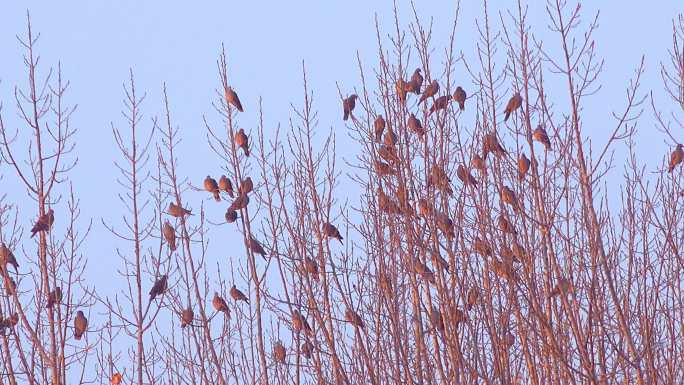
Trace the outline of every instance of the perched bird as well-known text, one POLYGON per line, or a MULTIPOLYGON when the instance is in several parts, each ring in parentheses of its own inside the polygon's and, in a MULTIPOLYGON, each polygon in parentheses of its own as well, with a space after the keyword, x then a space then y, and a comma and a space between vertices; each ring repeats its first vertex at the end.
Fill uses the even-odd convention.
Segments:
POLYGON ((423 81, 424 80, 420 68, 416 68, 411 78, 409 85, 409 92, 413 92, 416 94, 420 94, 423 81))
POLYGON ((228 210, 232 210, 236 211, 238 210, 245 209, 247 206, 249 202, 249 198, 247 194, 239 194, 231 204, 228 210))
POLYGON ((551 143, 547 133, 545 129, 539 124, 533 133, 533 139, 541 143, 545 146, 546 150, 549 151, 551 150, 551 143))
POLYGON ((350 308, 347 308, 344 315, 345 315, 345 320, 355 326, 355 327, 364 328, 364 323, 362 319, 355 311, 350 308))
POLYGON ((229 178, 222 174, 218 182, 218 184, 219 190, 224 191, 230 196, 228 197, 234 198, 234 192, 232 184, 229 178))
POLYGON ((677 144, 676 149, 671 153, 668 171, 669 172, 671 173, 677 165, 679 165, 684 159, 684 151, 682 147, 682 144, 677 144))
POLYGON ((299 311, 295 309, 292 314, 291 319, 292 323, 292 327, 295 332, 299 332, 303 330, 305 333, 310 334, 312 333, 312 330, 306 319, 299 311))
POLYGON ((425 89, 422 94, 419 100, 419 103, 421 103, 437 94, 439 90, 439 85, 437 81, 433 80, 425 89))
POLYGON ((378 149, 378 156, 379 156, 383 159, 391 163, 398 163, 400 160, 395 147, 382 144, 378 149))
POLYGON ((168 208, 168 214, 174 217, 183 217, 186 215, 192 215, 191 210, 188 210, 179 205, 174 204, 176 203, 170 202, 168 208))
POLYGON ((230 87, 229 86, 226 90, 226 101, 236 107, 238 111, 243 112, 243 108, 236 92, 230 87))
POLYGON ((17 313, 13 313, 12 315, 4 319, 0 319, 0 330, 1 330, 6 327, 7 328, 12 328, 18 324, 19 318, 19 317, 17 313))
POLYGON ((490 265, 491 270, 499 277, 508 280, 515 280, 515 274, 510 264, 501 261, 497 258, 492 258, 490 265))
POLYGON ((230 296, 237 302, 238 301, 243 301, 249 304, 249 301, 245 294, 238 289, 237 289, 235 285, 233 284, 229 292, 230 296))
POLYGON ((492 249, 488 242, 487 242, 483 240, 476 236, 472 244, 472 249, 478 254, 485 257, 490 257, 494 254, 493 253, 492 249))
POLYGON ((54 222, 54 212, 51 207, 46 213, 40 216, 34 225, 31 230, 31 238, 33 238, 37 232, 41 232, 50 231, 51 228, 54 222))
POLYGON ((119 372, 113 374, 110 380, 110 384, 113 385, 117 385, 121 384, 122 380, 122 376, 119 372))
POLYGON ((454 194, 450 184, 451 180, 447 174, 441 166, 436 164, 431 167, 431 171, 428 177, 428 184, 436 187, 441 191, 450 195, 454 194))
POLYGON ((519 92, 516 92, 509 100, 505 108, 505 116, 504 121, 507 121, 510 116, 511 113, 522 106, 522 97, 519 92))
POLYGON ((304 272, 309 275, 315 280, 318 281, 319 277, 318 276, 319 271, 318 264, 311 258, 307 256, 307 257, 304 258, 304 272))
POLYGON ((502 202, 507 204, 511 206, 514 210, 517 210, 519 206, 517 198, 515 192, 507 186, 503 186, 500 192, 500 198, 502 202))
POLYGON ((431 114, 441 109, 446 109, 451 99, 452 98, 448 95, 445 95, 438 97, 434 102, 429 111, 430 113, 431 114))
POLYGON ((470 310, 477 302, 479 298, 479 292, 477 288, 478 287, 473 286, 468 290, 466 302, 467 304, 467 309, 470 310))
POLYGON ((215 292, 212 300, 212 304, 215 310, 219 312, 223 312, 229 319, 230 317, 230 310, 225 300, 216 292, 215 292))
POLYGON ((443 332, 445 327, 444 328, 444 323, 443 318, 441 313, 437 307, 433 305, 432 309, 429 314, 429 318, 431 323, 435 329, 441 332, 443 332))
POLYGON ((520 156, 517 161, 518 171, 518 176, 520 180, 524 179, 530 167, 530 161, 523 152, 520 156))
POLYGON ((444 233, 447 238, 452 239, 455 237, 455 233, 453 220, 446 214, 441 212, 438 212, 435 217, 436 221, 437 228, 444 233))
POLYGON ((237 191, 241 194, 245 194, 249 193, 253 191, 253 182, 250 176, 246 177, 248 178, 243 179, 237 191))
POLYGON ((432 214, 433 210, 432 205, 430 205, 428 201, 426 199, 422 198, 418 200, 419 215, 425 218, 429 217, 432 214))
POLYGON ((16 291, 16 283, 13 278, 12 278, 8 275, 4 275, 4 281, 5 291, 8 296, 14 295, 16 291))
POLYGON ((48 308, 52 308, 55 304, 60 304, 62 300, 62 292, 61 287, 57 286, 54 290, 49 293, 46 307, 48 308))
POLYGON ((186 326, 191 325, 194 319, 194 313, 191 307, 189 307, 181 311, 181 322, 180 326, 181 328, 185 328, 186 326))
POLYGON ((569 279, 563 278, 559 278, 558 282, 554 288, 552 289, 548 295, 548 298, 550 298, 561 295, 567 295, 572 289, 572 283, 569 279))
POLYGON ((150 301, 155 299, 157 296, 162 294, 167 290, 168 284, 167 279, 167 275, 163 275, 158 279, 156 280, 151 289, 149 293, 150 297, 150 301))
POLYGON ((448 261, 444 258, 436 251, 432 251, 431 254, 431 259, 433 263, 433 265, 439 267, 439 268, 448 272, 450 271, 450 267, 448 261))
POLYGON ((486 164, 483 158, 481 157, 477 154, 475 154, 471 160, 471 167, 478 170, 483 174, 486 170, 486 164))
POLYGON ((74 338, 79 341, 85 333, 88 325, 88 321, 83 312, 79 310, 77 313, 73 323, 74 329, 74 338))
POLYGON ((277 341, 273 349, 273 357, 275 361, 281 364, 284 364, 286 359, 286 349, 282 343, 281 341, 277 341))
POLYGON ((515 259, 519 261, 525 261, 527 258, 527 253, 523 246, 521 246, 517 240, 514 240, 513 244, 512 245, 512 253, 515 259))
POLYGON ((176 236, 175 231, 173 227, 167 219, 164 223, 162 231, 164 237, 169 246, 169 248, 172 252, 176 250, 176 236))
POLYGON ((462 182, 464 185, 468 185, 477 186, 477 181, 475 178, 465 166, 461 164, 457 167, 457 173, 456 171, 457 176, 462 182))
POLYGON ((413 266, 415 273, 419 275, 423 279, 431 284, 435 284, 435 275, 433 271, 425 264, 421 262, 417 257, 414 261, 413 266))
POLYGON ((375 140, 379 143, 382 139, 382 135, 385 128, 386 124, 385 120, 382 115, 378 115, 375 120, 374 123, 374 130, 375 140))
POLYGON ((411 113, 408 120, 408 125, 409 129, 417 134, 422 137, 422 136, 426 134, 419 119, 416 118, 415 114, 411 113))
POLYGON ((5 243, 0 243, 0 269, 7 269, 7 264, 11 264, 14 267, 15 271, 18 271, 18 263, 16 259, 11 250, 7 247, 5 243))
POLYGON ((503 215, 499 215, 498 219, 497 220, 497 224, 499 228, 502 232, 514 235, 517 235, 517 231, 515 229, 514 225, 503 215))
POLYGON ((343 120, 347 121, 350 115, 352 115, 353 117, 352 111, 354 111, 356 99, 359 97, 355 94, 352 94, 347 98, 343 100, 343 120))
POLYGON ((383 162, 379 160, 375 160, 374 162, 374 166, 376 173, 380 176, 392 176, 397 175, 397 171, 391 166, 387 163, 383 162))
POLYGON ((314 348, 312 344, 307 339, 300 347, 300 351, 304 356, 306 359, 310 359, 312 356, 313 350, 314 348))
POLYGON ((397 185, 397 190, 395 196, 399 202, 402 208, 406 209, 410 206, 409 201, 409 197, 408 192, 405 185, 401 184, 397 185))
POLYGON ((266 254, 266 252, 261 244, 257 240, 250 236, 249 241, 249 247, 252 252, 258 254, 263 255, 261 256, 265 258, 266 254))
POLYGON ((220 193, 217 181, 208 175, 207 175, 205 179, 204 180, 204 189, 208 192, 212 193, 216 201, 219 202, 221 201, 220 197, 220 193))
POLYGON ((505 150, 498 140, 495 131, 486 135, 485 136, 483 142, 483 152, 484 158, 487 158, 487 155, 491 152, 498 156, 502 156, 506 154, 505 150))
POLYGON ((408 85, 403 79, 399 79, 396 83, 395 88, 397 95, 397 96, 401 102, 405 102, 408 90, 408 85))
POLYGON ((466 92, 464 91, 462 87, 458 86, 455 91, 453 95, 453 100, 459 104, 459 107, 461 111, 463 111, 465 107, 466 96, 466 92))
POLYGON ((322 229, 323 235, 329 238, 333 238, 337 239, 341 244, 343 239, 337 227, 330 223, 327 222, 322 224, 322 229))
POLYGON ((401 209, 399 205, 392 199, 388 196, 379 188, 377 189, 378 201, 378 206, 381 211, 388 214, 401 214, 401 209))
POLYGON ((238 217, 237 211, 234 210, 229 208, 226 212, 225 215, 225 219, 227 223, 232 223, 236 221, 238 217))
POLYGON ((388 128, 384 135, 383 139, 383 143, 388 146, 393 146, 397 144, 398 142, 398 137, 391 128, 388 128))
POLYGON ((245 132, 244 129, 240 128, 238 132, 235 135, 235 136, 234 140, 236 145, 242 149, 245 155, 245 156, 249 157, 250 152, 249 149, 249 141, 248 137, 245 132))

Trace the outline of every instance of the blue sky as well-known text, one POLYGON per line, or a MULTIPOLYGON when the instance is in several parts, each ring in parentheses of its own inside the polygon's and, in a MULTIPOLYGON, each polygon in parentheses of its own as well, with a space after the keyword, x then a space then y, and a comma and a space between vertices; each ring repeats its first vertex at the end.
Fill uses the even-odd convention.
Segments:
MULTIPOLYGON (((183 173, 199 185, 206 174, 219 175, 219 161, 207 146, 202 117, 217 118, 210 104, 218 81, 216 61, 222 42, 226 46, 233 85, 239 93, 248 115, 242 118, 244 125, 255 124, 258 97, 263 96, 267 128, 288 122, 291 101, 300 106, 302 98, 301 63, 305 59, 322 127, 344 131, 336 82, 346 91, 359 84, 356 56, 357 51, 370 69, 377 51, 374 18, 377 14, 386 33, 391 33, 392 11, 390 2, 353 0, 316 2, 290 1, 260 2, 208 1, 190 6, 187 1, 69 1, 65 2, 38 1, 6 2, 0 14, 0 95, 10 127, 15 128, 13 89, 14 84, 25 85, 26 76, 22 69, 21 50, 14 35, 24 33, 27 8, 31 13, 34 29, 42 34, 38 47, 45 68, 61 59, 64 75, 73 85, 68 100, 79 105, 71 123, 78 128, 77 141, 78 166, 71 174, 85 217, 92 217, 94 229, 87 243, 92 277, 109 277, 111 270, 120 266, 113 251, 115 240, 101 225, 100 218, 119 224, 121 205, 115 200, 120 188, 115 182, 113 160, 119 156, 110 129, 111 121, 122 126, 123 84, 127 79, 129 68, 133 68, 139 88, 148 94, 144 107, 146 120, 161 113, 161 85, 167 83, 175 121, 182 129, 183 173)), ((604 140, 608 129, 602 130, 611 109, 618 110, 624 105, 625 88, 642 54, 647 57, 643 91, 650 89, 662 100, 662 86, 659 76, 659 63, 666 60, 672 37, 672 18, 684 10, 681 1, 605 1, 588 3, 584 9, 585 21, 601 6, 600 27, 596 36, 600 53, 606 60, 601 89, 597 99, 616 103, 594 103, 587 111, 587 120, 598 122, 596 127, 586 128, 597 142, 604 140)), ((447 44, 455 3, 446 1, 418 1, 417 9, 424 19, 434 17, 435 45, 440 48, 447 44)), ((662 135, 655 130, 651 112, 647 108, 639 126, 641 141, 643 160, 655 168, 669 149, 662 135)), ((472 60, 475 39, 474 19, 481 16, 482 8, 479 2, 463 1, 456 47, 472 60)), ((16 184, 11 169, 1 165, 2 190, 7 191, 12 201, 31 206, 25 213, 26 226, 35 217, 35 208, 16 184)), ((530 9, 530 19, 538 36, 553 45, 558 38, 546 29, 547 21, 543 8, 530 9)), ((338 135, 340 156, 351 156, 353 152, 345 135, 338 135)), ((490 5, 492 14, 514 2, 493 0, 490 5)), ((411 19, 410 8, 401 4, 400 9, 404 25, 411 19)), ((223 211, 208 219, 220 220, 223 211)), ((496 28, 499 16, 491 18, 496 28)))

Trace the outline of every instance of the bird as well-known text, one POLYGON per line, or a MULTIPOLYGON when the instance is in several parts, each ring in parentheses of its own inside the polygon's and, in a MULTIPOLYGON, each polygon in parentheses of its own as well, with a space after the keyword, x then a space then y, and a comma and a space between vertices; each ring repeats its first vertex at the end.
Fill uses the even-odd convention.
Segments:
POLYGON ((492 256, 493 252, 491 246, 485 241, 479 238, 480 237, 475 237, 475 238, 472 244, 473 251, 474 251, 482 256, 492 256))
POLYGON ((675 167, 681 163, 684 158, 684 151, 682 147, 682 144, 677 144, 676 149, 671 153, 668 171, 670 174, 674 169, 675 167))
POLYGON ((7 247, 5 243, 0 243, 0 269, 7 269, 7 264, 11 264, 14 267, 15 271, 18 271, 18 267, 19 265, 14 255, 11 250, 7 247))
POLYGON ((247 194, 240 193, 231 204, 228 210, 236 210, 234 211, 245 209, 247 206, 249 202, 249 198, 247 194))
POLYGON ((236 134, 234 140, 236 145, 243 150, 245 156, 249 157, 250 152, 249 149, 249 140, 243 128, 240 128, 236 134))
POLYGON ((4 275, 4 281, 5 291, 8 296, 14 295, 16 291, 16 283, 13 278, 12 278, 8 275, 4 275))
POLYGON ((219 190, 224 191, 230 196, 228 197, 234 198, 234 193, 232 184, 229 178, 222 174, 218 182, 218 184, 219 190))
POLYGON ((262 257, 266 257, 266 252, 261 244, 257 240, 250 236, 249 241, 249 247, 252 252, 258 254, 262 255, 262 257))
POLYGON ((472 168, 474 168, 478 170, 483 174, 486 170, 486 164, 483 158, 477 154, 475 154, 472 158, 470 163, 472 168))
POLYGON ((451 98, 449 95, 444 95, 439 97, 438 97, 434 102, 429 111, 431 115, 432 114, 438 110, 447 108, 451 98))
POLYGON ((167 219, 164 223, 162 231, 164 237, 169 246, 169 248, 172 252, 176 250, 176 236, 175 231, 173 227, 167 219))
POLYGON ((248 178, 243 179, 237 191, 241 194, 245 194, 249 193, 253 191, 253 182, 250 176, 246 177, 248 178))
POLYGON ((497 220, 497 224, 500 230, 508 234, 517 235, 517 232, 513 224, 502 214, 501 216, 500 214, 497 220))
POLYGON ((398 163, 400 160, 395 147, 382 144, 378 149, 378 156, 379 156, 383 159, 391 163, 398 163))
POLYGON ((411 78, 410 82, 408 86, 409 88, 409 92, 413 92, 416 94, 420 94, 422 85, 424 79, 421 73, 421 69, 420 68, 416 68, 411 78))
POLYGON ((408 85, 405 80, 401 79, 398 79, 396 83, 395 88, 397 95, 397 96, 402 103, 405 102, 407 94, 408 89, 408 85))
POLYGON ((451 181, 447 174, 441 166, 436 164, 431 167, 431 171, 428 177, 428 184, 436 187, 441 191, 451 195, 454 193, 450 185, 451 181))
POLYGON ((509 100, 505 108, 505 116, 504 121, 507 121, 510 116, 511 113, 522 106, 522 97, 519 92, 516 92, 509 100))
POLYGON ((204 189, 208 192, 212 193, 216 201, 219 202, 221 201, 220 196, 220 191, 216 180, 211 177, 208 174, 204 180, 204 189))
POLYGON ((237 302, 238 301, 243 301, 249 304, 249 301, 247 297, 243 292, 236 288, 237 287, 233 284, 229 292, 230 296, 237 302))
POLYGON ((408 120, 408 125, 409 129, 410 129, 417 134, 422 137, 425 133, 425 132, 419 119, 417 119, 414 113, 411 113, 408 120))
POLYGON ((319 273, 318 265, 313 259, 308 256, 304 258, 304 270, 306 274, 311 275, 314 280, 318 281, 318 271, 319 273))
POLYGON ((459 104, 459 107, 461 111, 463 111, 465 107, 466 96, 466 92, 464 91, 462 87, 458 86, 455 91, 453 95, 453 100, 459 104))
POLYGON ((237 94, 232 88, 233 87, 228 87, 226 90, 226 99, 229 104, 231 104, 236 107, 238 111, 243 112, 243 108, 241 103, 237 94))
POLYGON ((113 385, 117 385, 121 384, 122 380, 122 376, 120 372, 119 374, 118 372, 113 374, 110 380, 110 384, 113 385))
POLYGON ((520 156, 517 161, 518 171, 518 176, 520 180, 524 179, 530 167, 530 161, 523 152, 520 156))
POLYGON ((409 194, 407 190, 405 185, 401 184, 397 185, 397 190, 395 196, 399 202, 402 208, 406 209, 410 206, 409 199, 409 194))
POLYGON ((455 237, 455 233, 453 220, 446 214, 439 211, 435 217, 437 226, 444 234, 447 238, 451 239, 455 237))
POLYGON ((364 323, 361 317, 353 310, 349 308, 348 307, 345 311, 345 320, 355 326, 363 329, 364 327, 364 323))
POLYGON ((312 331, 312 330, 305 317, 296 309, 292 313, 291 319, 292 323, 292 327, 295 332, 299 332, 303 330, 309 335, 312 331))
POLYGON ((189 307, 181 311, 181 322, 180 326, 181 328, 185 328, 186 326, 191 325, 194 319, 194 313, 191 307, 189 307))
POLYGON ((398 142, 398 138, 397 136, 391 128, 388 128, 384 135, 383 139, 383 143, 388 146, 393 146, 397 144, 398 142))
POLYGON ((341 244, 343 239, 343 238, 340 233, 336 226, 330 223, 326 222, 322 224, 322 231, 325 236, 329 238, 333 238, 337 239, 341 244))
POLYGON ((50 231, 51 227, 54 222, 54 212, 51 207, 46 213, 40 216, 34 225, 31 230, 31 238, 33 238, 37 232, 41 232, 50 231))
POLYGON ((479 292, 477 288, 478 287, 473 286, 469 290, 468 289, 466 303, 467 301, 467 309, 470 310, 477 302, 479 298, 479 292))
POLYGON ((474 176, 469 172, 463 164, 459 164, 457 168, 457 172, 456 173, 458 178, 462 181, 464 185, 468 185, 477 186, 477 181, 474 176))
POLYGON ((52 308, 55 304, 57 304, 61 303, 62 299, 62 292, 61 287, 57 286, 54 290, 49 293, 46 307, 48 308, 52 308))
POLYGON ((192 215, 191 210, 188 210, 179 205, 174 204, 176 203, 170 202, 168 208, 168 214, 174 217, 181 218, 185 216, 186 215, 192 215))
POLYGON ((343 119, 344 121, 348 120, 349 116, 352 115, 352 114, 353 109, 354 111, 356 99, 359 97, 355 94, 351 94, 351 95, 343 100, 343 119))
POLYGON ((166 290, 168 286, 167 277, 166 273, 158 279, 155 282, 149 293, 150 297, 150 301, 153 300, 159 295, 163 294, 166 290))
POLYGON ((429 217, 434 209, 432 207, 426 199, 422 198, 421 197, 418 201, 419 215, 425 218, 429 217))
POLYGON ((432 284, 435 284, 435 277, 434 273, 427 265, 423 263, 417 258, 414 261, 413 266, 415 273, 422 277, 425 280, 432 284))
POLYGON ((273 349, 273 356, 275 361, 281 364, 284 364, 286 359, 286 349, 282 343, 281 341, 277 341, 273 349))
POLYGON ((565 295, 569 293, 572 289, 572 283, 569 279, 563 278, 559 278, 558 282, 554 288, 549 292, 548 297, 549 298, 550 298, 561 295, 565 295))
POLYGON ((379 160, 375 160, 374 162, 374 166, 376 173, 380 176, 390 176, 397 175, 397 170, 395 170, 392 166, 387 163, 383 162, 379 160))
POLYGON ((310 359, 312 356, 313 350, 314 348, 312 344, 307 340, 305 341, 304 341, 300 347, 300 350, 306 359, 310 359))
POLYGON ((539 124, 533 133, 533 139, 541 143, 545 146, 546 150, 550 151, 551 149, 551 143, 548 135, 545 129, 539 124))
POLYGON ((382 115, 378 115, 375 120, 374 123, 374 130, 375 140, 379 143, 382 139, 382 135, 385 128, 386 124, 385 120, 382 115))
POLYGON ((503 186, 500 192, 500 197, 501 201, 509 205, 515 210, 517 210, 519 206, 517 198, 515 192, 507 186, 503 186))
POLYGON ((381 211, 390 214, 401 214, 401 209, 397 203, 388 196, 379 188, 377 189, 378 201, 378 206, 381 211))
POLYGON ((232 223, 236 221, 238 217, 237 211, 234 210, 229 208, 226 212, 225 215, 225 219, 227 223, 232 223))
POLYGON ((425 89, 422 94, 419 100, 419 104, 423 102, 429 98, 437 94, 439 90, 439 85, 437 81, 433 80, 425 89))
POLYGON ((212 300, 212 304, 215 310, 219 312, 223 312, 229 319, 230 317, 230 310, 225 300, 216 292, 215 292, 212 300))
POLYGON ((437 266, 442 269, 448 272, 450 271, 450 267, 448 262, 445 258, 440 255, 438 251, 432 251, 431 254, 431 259, 433 263, 434 266, 437 266))
POLYGON ((492 152, 498 156, 502 156, 506 154, 505 150, 498 140, 496 133, 492 132, 493 133, 486 134, 483 141, 483 154, 485 159, 490 152, 492 152))
POLYGON ((74 330, 74 338, 79 341, 85 333, 88 325, 88 321, 83 312, 84 311, 78 310, 73 322, 74 330))
POLYGON ((444 321, 441 313, 437 307, 433 305, 432 309, 429 314, 429 318, 432 324, 435 329, 441 332, 444 331, 444 321))

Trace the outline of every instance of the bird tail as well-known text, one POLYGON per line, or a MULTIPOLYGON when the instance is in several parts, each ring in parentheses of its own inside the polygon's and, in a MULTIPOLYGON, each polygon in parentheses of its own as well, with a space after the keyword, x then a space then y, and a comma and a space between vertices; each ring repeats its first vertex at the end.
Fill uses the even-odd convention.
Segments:
POLYGON ((505 112, 505 116, 504 121, 507 121, 510 115, 511 111, 507 110, 505 112))
POLYGON ((250 153, 248 146, 244 146, 243 148, 245 155, 245 156, 249 157, 250 153))
POLYGON ((218 190, 216 190, 213 192, 214 198, 217 202, 220 202, 221 200, 220 195, 220 191, 218 190))
POLYGON ((176 248, 175 240, 171 240, 173 241, 169 242, 169 247, 172 252, 175 251, 176 251, 177 246, 176 248))
POLYGON ((81 334, 75 333, 74 336, 76 340, 81 340, 82 336, 81 334))
POLYGON ((343 115, 343 120, 346 121, 348 120, 349 116, 349 112, 345 111, 343 115))
POLYGON ((462 101, 459 102, 459 107, 462 112, 464 109, 464 102, 462 101))

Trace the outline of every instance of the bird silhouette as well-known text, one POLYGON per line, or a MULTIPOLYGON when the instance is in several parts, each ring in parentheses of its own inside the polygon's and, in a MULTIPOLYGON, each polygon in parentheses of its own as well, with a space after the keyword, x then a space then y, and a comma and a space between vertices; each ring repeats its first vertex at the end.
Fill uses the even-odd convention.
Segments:
POLYGON ((374 129, 375 141, 380 142, 382 139, 382 135, 385 128, 386 124, 385 120, 382 115, 378 115, 375 120, 374 123, 374 129))
POLYGON ((245 156, 249 157, 250 153, 249 146, 249 141, 248 137, 245 132, 244 129, 240 128, 236 134, 234 140, 236 145, 243 150, 245 156))
POLYGON ((509 100, 505 108, 505 116, 504 121, 507 121, 511 114, 513 112, 517 109, 521 107, 522 103, 522 97, 519 92, 516 92, 509 100))
POLYGON ((36 233, 50 231, 51 228, 54 222, 54 212, 51 207, 46 213, 40 216, 34 225, 31 230, 31 238, 33 238, 36 233))
POLYGON ((453 100, 458 103, 460 110, 463 111, 465 107, 466 96, 466 92, 464 91, 462 87, 458 86, 455 91, 453 95, 453 100))
POLYGON ((682 144, 677 144, 676 149, 671 153, 668 171, 670 174, 674 169, 675 167, 681 163, 684 158, 684 151, 682 147, 682 144))
POLYGON ((169 246, 169 248, 172 252, 176 250, 176 236, 175 231, 173 227, 167 219, 164 223, 162 231, 164 237, 169 246))
POLYGON ((249 301, 247 297, 243 292, 236 288, 237 287, 233 284, 229 292, 230 296, 232 297, 234 301, 243 301, 249 304, 249 301))
POLYGON ((167 275, 163 275, 158 279, 156 280, 151 289, 149 293, 150 297, 150 301, 155 299, 158 296, 162 294, 166 291, 168 286, 167 279, 167 275))
POLYGON ((343 100, 343 119, 344 121, 348 120, 349 116, 353 116, 352 111, 353 113, 354 107, 355 109, 356 99, 359 97, 355 94, 353 94, 343 100))
POLYGON ((88 321, 83 312, 83 311, 78 310, 73 322, 74 330, 74 338, 79 341, 85 333, 88 325, 88 321))
POLYGON ((243 112, 243 108, 239 98, 237 94, 232 88, 233 87, 228 87, 226 91, 226 99, 228 103, 233 105, 238 111, 243 112))
POLYGON ((439 90, 439 83, 435 80, 433 80, 425 89, 422 94, 419 100, 419 103, 421 103, 437 94, 439 90))
POLYGON ((221 201, 219 187, 217 181, 210 176, 208 174, 205 179, 203 184, 206 191, 212 193, 216 201, 219 202, 221 201))

